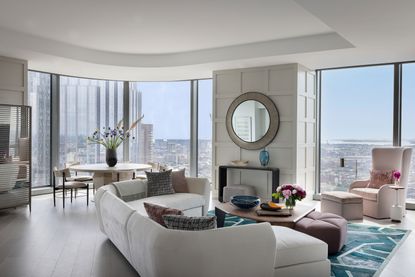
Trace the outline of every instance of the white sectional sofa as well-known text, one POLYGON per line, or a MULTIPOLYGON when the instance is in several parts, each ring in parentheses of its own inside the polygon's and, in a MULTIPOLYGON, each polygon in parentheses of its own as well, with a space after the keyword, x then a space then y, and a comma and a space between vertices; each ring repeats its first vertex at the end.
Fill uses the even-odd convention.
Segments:
MULTIPOLYGON (((96 202, 98 221, 101 229, 121 252, 142 277, 205 277, 222 276, 226 277, 261 276, 293 276, 322 277, 330 275, 330 263, 327 258, 327 244, 307 235, 288 228, 273 226, 267 223, 254 224, 201 231, 183 231, 167 229, 147 217, 143 205, 143 201, 180 209, 187 215, 199 215, 206 214, 209 206, 210 188, 208 180, 200 178, 187 178, 190 193, 181 193, 145 198, 129 202, 125 202, 117 195, 117 191, 113 185, 101 187, 96 194, 96 202)), ((135 193, 146 193, 146 181, 135 180, 118 183, 130 187, 129 190, 135 193)))

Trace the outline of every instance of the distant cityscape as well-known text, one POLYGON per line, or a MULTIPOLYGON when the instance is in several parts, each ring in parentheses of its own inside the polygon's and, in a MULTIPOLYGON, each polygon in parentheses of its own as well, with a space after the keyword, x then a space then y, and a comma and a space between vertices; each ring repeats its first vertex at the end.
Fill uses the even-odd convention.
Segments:
MULTIPOLYGON (((371 151, 374 147, 389 146, 393 143, 389 142, 383 141, 373 141, 345 140, 343 141, 335 141, 325 142, 321 144, 321 175, 320 177, 321 191, 327 191, 338 190, 347 191, 351 183, 356 180, 363 180, 369 178, 371 167, 372 169, 371 151), (341 168, 340 159, 344 157, 344 167, 341 168)), ((413 154, 409 177, 407 194, 408 198, 415 199, 415 158, 413 154)), ((408 147, 414 147, 415 144, 409 144, 408 147)))
MULTIPOLYGON (((60 116, 60 131, 59 164, 63 167, 67 162, 76 161, 83 163, 92 163, 105 162, 105 149, 97 145, 87 144, 86 138, 95 128, 107 124, 111 126, 122 118, 122 82, 92 80, 61 77, 61 98, 62 112, 60 116)), ((374 146, 389 146, 393 143, 389 141, 331 140, 333 141, 322 141, 321 148, 321 191, 338 190, 346 190, 355 179, 368 179, 371 166, 371 151, 374 146), (340 158, 345 158, 344 168, 340 166, 340 158)), ((49 185, 50 171, 50 75, 36 72, 30 72, 29 79, 29 102, 33 109, 33 186, 49 185)), ((156 162, 176 168, 186 168, 188 173, 190 169, 190 139, 154 139, 154 131, 155 125, 143 122, 138 125, 134 133, 135 139, 130 139, 130 161, 139 163, 156 162)), ((210 139, 198 140, 199 157, 198 162, 198 175, 211 179, 212 173, 212 143, 210 139)), ((410 170, 408 190, 408 198, 415 199, 415 153, 414 153, 410 170)), ((131 107, 132 114, 141 114, 141 92, 133 90, 130 98, 132 103, 140 103, 131 107)), ((405 141, 404 145, 415 147, 415 140, 405 141)), ((119 160, 123 160, 123 152, 121 145, 118 155, 119 160)))
MULTIPOLYGON (((98 145, 88 144, 86 139, 95 129, 104 126, 114 126, 123 117, 122 82, 84 79, 65 77, 60 77, 60 126, 59 135, 59 167, 63 167, 68 163, 74 162, 87 163, 105 163, 105 149, 98 145)), ((30 72, 29 79, 29 102, 33 109, 33 187, 49 185, 50 175, 50 146, 51 141, 50 132, 50 74, 36 72, 30 72)), ((186 168, 186 172, 190 175, 190 139, 154 139, 154 128, 160 127, 150 123, 141 122, 133 132, 134 139, 130 138, 129 143, 129 161, 140 163, 156 162, 174 168, 186 168)), ((198 166, 198 175, 211 179, 212 154, 211 139, 199 139, 198 144, 199 153, 198 166)), ((131 116, 130 121, 134 120, 133 115, 141 114, 142 106, 142 93, 134 88, 130 93, 131 116)), ((117 151, 118 159, 124 161, 122 144, 117 151)))

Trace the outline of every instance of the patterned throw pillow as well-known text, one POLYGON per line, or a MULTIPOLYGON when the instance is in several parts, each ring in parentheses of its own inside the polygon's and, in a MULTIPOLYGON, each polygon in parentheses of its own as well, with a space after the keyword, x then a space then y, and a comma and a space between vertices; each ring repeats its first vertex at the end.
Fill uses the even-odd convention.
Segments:
POLYGON ((147 195, 148 197, 175 193, 172 184, 171 170, 167 170, 169 171, 161 172, 146 172, 147 180, 147 195))
POLYGON ((163 219, 165 224, 168 229, 184 230, 189 231, 197 231, 213 229, 217 228, 216 221, 216 216, 189 217, 182 215, 163 215, 163 219))
POLYGON ((172 172, 172 184, 175 192, 178 193, 189 193, 188 186, 185 176, 185 169, 181 169, 183 170, 173 171, 172 172))
POLYGON ((143 202, 144 206, 149 218, 162 225, 166 227, 166 226, 163 219, 163 215, 183 215, 183 212, 177 209, 170 208, 161 206, 154 204, 143 202))
POLYGON ((394 180, 393 179, 393 170, 378 170, 374 169, 370 171, 370 181, 367 187, 370 188, 374 188, 378 189, 384 185, 387 184, 393 184, 394 180))

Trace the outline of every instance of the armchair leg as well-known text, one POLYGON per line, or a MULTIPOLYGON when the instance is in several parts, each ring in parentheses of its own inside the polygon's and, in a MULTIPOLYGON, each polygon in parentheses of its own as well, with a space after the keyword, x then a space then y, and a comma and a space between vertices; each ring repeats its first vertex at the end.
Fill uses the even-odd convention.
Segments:
POLYGON ((63 186, 62 184, 63 188, 62 186, 63 191, 62 196, 63 194, 63 210, 65 207, 65 195, 66 191, 65 186, 65 174, 63 174, 63 186))
POLYGON ((72 204, 73 198, 73 191, 72 187, 70 191, 71 202, 72 204))
POLYGON ((89 186, 88 183, 86 188, 87 192, 87 196, 86 194, 87 203, 87 206, 89 206, 89 186))

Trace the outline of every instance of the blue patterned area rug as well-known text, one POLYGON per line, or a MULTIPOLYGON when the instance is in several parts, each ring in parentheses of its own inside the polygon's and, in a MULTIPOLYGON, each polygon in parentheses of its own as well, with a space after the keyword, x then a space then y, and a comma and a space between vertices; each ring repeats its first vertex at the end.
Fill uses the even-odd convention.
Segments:
MULTIPOLYGON (((335 255, 328 256, 331 262, 331 275, 337 277, 365 277, 378 276, 392 257, 395 252, 409 234, 410 230, 397 229, 377 226, 349 223, 348 226, 348 239, 346 244, 340 252, 335 255)), ((252 224, 256 221, 241 218, 236 216, 226 215, 225 222, 225 227, 252 224)), ((214 215, 214 211, 209 211, 208 215, 214 215)))

